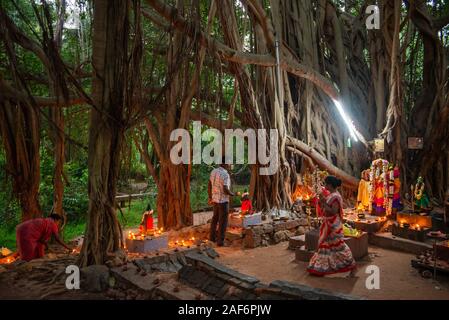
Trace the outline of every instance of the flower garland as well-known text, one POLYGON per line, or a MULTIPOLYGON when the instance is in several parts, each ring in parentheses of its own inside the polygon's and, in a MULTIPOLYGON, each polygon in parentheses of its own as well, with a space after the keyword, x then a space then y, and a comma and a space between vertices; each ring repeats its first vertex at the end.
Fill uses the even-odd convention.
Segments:
MULTIPOLYGON (((369 190, 370 198, 369 211, 372 212, 372 203, 374 199, 374 185, 375 179, 382 179, 384 186, 384 196, 383 207, 385 208, 388 215, 391 214, 392 208, 392 198, 394 190, 390 188, 391 184, 391 178, 393 174, 393 171, 389 172, 389 161, 382 159, 377 159, 372 162, 370 169, 370 175, 369 190), (389 197, 391 193, 391 198, 389 197)), ((393 178, 393 184, 394 182, 394 176, 393 178)))

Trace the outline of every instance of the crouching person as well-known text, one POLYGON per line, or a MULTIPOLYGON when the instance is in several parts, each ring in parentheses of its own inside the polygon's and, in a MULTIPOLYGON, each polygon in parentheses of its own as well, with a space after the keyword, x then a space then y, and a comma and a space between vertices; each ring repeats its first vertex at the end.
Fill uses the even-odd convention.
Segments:
POLYGON ((45 253, 45 249, 48 248, 48 241, 52 235, 58 243, 68 250, 71 249, 59 238, 59 231, 57 223, 61 220, 61 216, 52 213, 49 217, 32 219, 19 224, 16 229, 16 239, 18 252, 22 260, 29 261, 43 257, 45 253))

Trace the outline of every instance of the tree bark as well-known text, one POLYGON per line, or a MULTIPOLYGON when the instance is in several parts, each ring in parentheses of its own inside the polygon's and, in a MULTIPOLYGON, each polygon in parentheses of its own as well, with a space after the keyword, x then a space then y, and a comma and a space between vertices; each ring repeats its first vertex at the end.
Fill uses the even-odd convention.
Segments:
POLYGON ((92 88, 92 98, 94 105, 90 115, 88 164, 89 174, 88 188, 89 196, 89 205, 85 237, 78 262, 82 266, 105 263, 108 256, 123 247, 122 230, 117 218, 115 207, 116 185, 120 164, 120 153, 124 139, 125 124, 124 119, 124 113, 127 101, 125 95, 128 77, 128 47, 129 25, 128 17, 129 11, 129 2, 118 0, 94 0, 93 46, 93 57, 92 61, 94 73, 92 88))

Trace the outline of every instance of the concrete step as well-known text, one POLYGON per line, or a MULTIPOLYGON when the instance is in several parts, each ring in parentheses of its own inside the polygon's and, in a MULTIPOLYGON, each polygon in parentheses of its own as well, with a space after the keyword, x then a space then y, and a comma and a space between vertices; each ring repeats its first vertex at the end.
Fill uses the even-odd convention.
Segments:
POLYGON ((369 244, 377 246, 386 249, 395 250, 413 254, 418 254, 428 249, 432 249, 432 245, 426 243, 414 241, 397 237, 392 235, 391 233, 378 233, 374 234, 369 234, 369 244))

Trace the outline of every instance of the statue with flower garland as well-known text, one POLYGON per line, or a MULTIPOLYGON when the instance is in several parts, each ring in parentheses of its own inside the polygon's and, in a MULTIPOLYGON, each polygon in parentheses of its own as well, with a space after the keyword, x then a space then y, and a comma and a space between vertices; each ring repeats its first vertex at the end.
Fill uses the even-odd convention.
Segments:
POLYGON ((369 169, 362 171, 358 189, 356 210, 363 212, 367 212, 369 210, 370 206, 370 200, 369 181, 369 169))
POLYGON ((416 184, 414 188, 414 195, 415 203, 416 207, 420 210, 425 210, 429 209, 429 206, 430 202, 428 197, 425 191, 425 185, 423 177, 419 176, 417 180, 416 184))
POLYGON ((370 181, 369 185, 370 197, 370 206, 369 211, 378 216, 390 215, 392 211, 392 200, 393 190, 390 188, 391 184, 389 183, 390 173, 391 172, 388 161, 383 159, 377 159, 372 162, 370 169, 370 181))
POLYGON ((400 189, 401 189, 400 175, 400 171, 398 166, 395 166, 392 171, 392 178, 391 175, 391 171, 390 174, 390 183, 392 183, 393 187, 392 186, 393 191, 392 204, 392 211, 393 215, 395 215, 401 207, 400 189))

